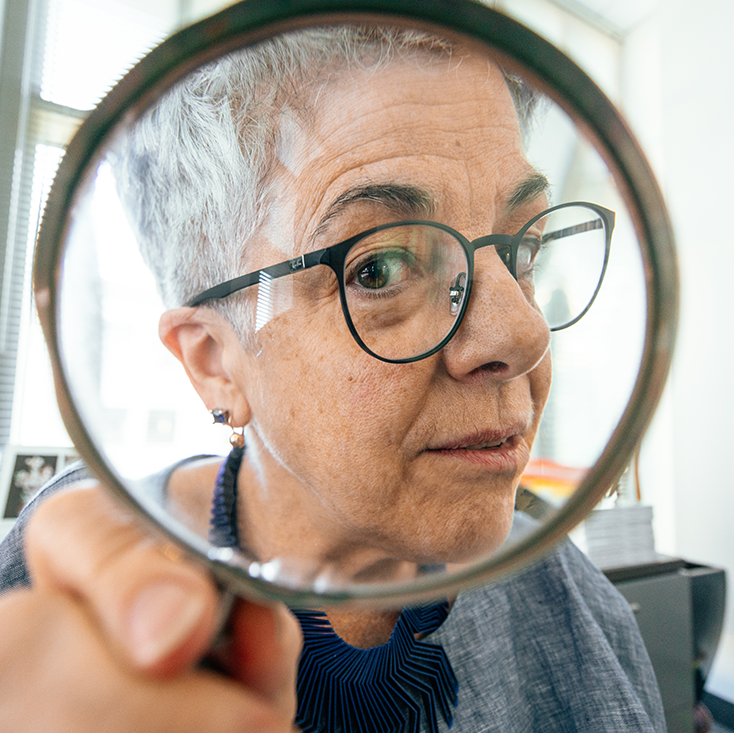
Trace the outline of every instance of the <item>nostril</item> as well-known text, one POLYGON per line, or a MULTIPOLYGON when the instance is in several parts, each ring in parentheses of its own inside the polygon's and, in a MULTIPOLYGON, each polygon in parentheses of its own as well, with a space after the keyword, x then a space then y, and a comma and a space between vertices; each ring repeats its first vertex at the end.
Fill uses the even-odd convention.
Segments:
POLYGON ((499 361, 493 361, 482 365, 480 368, 481 370, 497 374, 507 370, 509 368, 507 364, 503 362, 499 361))

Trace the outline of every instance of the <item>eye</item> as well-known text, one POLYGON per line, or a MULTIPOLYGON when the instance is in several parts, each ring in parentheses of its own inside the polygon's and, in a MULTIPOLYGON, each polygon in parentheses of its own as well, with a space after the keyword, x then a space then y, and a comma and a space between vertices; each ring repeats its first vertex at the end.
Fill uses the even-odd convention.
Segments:
POLYGON ((542 247, 542 241, 540 236, 527 234, 519 244, 517 253, 516 270, 517 279, 532 279, 534 272, 536 259, 542 247))
POLYGON ((355 264, 352 275, 349 280, 359 286, 369 290, 379 290, 394 287, 410 277, 410 267, 408 262, 409 254, 406 250, 390 250, 377 253, 372 253, 363 257, 355 264))

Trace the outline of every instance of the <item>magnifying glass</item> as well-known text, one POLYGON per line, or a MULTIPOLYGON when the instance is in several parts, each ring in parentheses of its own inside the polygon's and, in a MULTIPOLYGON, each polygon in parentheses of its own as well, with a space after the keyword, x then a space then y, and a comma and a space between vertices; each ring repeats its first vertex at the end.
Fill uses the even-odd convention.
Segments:
POLYGON ((547 551, 591 511, 628 463, 655 409, 670 362, 677 313, 677 284, 671 228, 660 191, 638 146, 613 104, 571 60, 518 22, 474 2, 246 1, 175 35, 140 62, 89 116, 65 154, 47 206, 36 254, 34 287, 65 423, 83 459, 99 480, 236 593, 314 609, 350 603, 394 606, 447 597, 520 567, 547 551))

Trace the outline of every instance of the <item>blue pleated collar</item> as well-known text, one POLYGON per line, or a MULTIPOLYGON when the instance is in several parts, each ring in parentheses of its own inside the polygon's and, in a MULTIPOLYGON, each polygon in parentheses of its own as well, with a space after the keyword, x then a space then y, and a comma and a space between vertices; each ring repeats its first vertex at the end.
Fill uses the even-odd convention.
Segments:
MULTIPOLYGON (((453 721, 453 708, 458 704, 458 682, 443 647, 418 639, 415 635, 427 635, 438 629, 448 615, 448 602, 404 609, 386 644, 367 649, 353 647, 339 638, 322 610, 293 610, 301 625, 304 641, 297 678, 298 709, 296 723, 304 733, 419 733, 423 712, 431 733, 438 733, 437 709, 450 728, 453 721)), ((241 547, 237 521, 237 477, 244 453, 244 448, 234 448, 219 470, 213 499, 209 537, 214 545, 230 547, 241 547)))

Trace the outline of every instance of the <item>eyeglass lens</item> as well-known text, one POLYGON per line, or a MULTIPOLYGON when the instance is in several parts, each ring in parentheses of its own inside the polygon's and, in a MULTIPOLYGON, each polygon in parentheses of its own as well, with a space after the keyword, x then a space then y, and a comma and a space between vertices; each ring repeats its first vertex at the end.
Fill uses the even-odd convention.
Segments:
POLYGON ((552 330, 560 330, 574 323, 585 314, 596 296, 603 275, 606 258, 607 233, 604 221, 595 210, 580 205, 556 209, 543 217, 530 228, 518 250, 517 275, 519 283, 523 277, 522 271, 529 259, 524 241, 529 237, 531 248, 538 250, 530 269, 535 301, 552 330), (538 249, 537 236, 532 233, 537 230, 542 232, 538 249))
MULTIPOLYGON (((344 280, 347 307, 354 329, 366 347, 375 354, 388 360, 407 360, 426 354, 444 341, 461 315, 469 269, 465 248, 454 235, 430 224, 399 224, 374 233, 358 241, 351 249, 345 261, 344 280)), ((566 327, 582 316, 590 305, 598 289, 605 263, 606 237, 604 220, 592 209, 579 205, 558 209, 542 217, 526 230, 518 244, 516 271, 518 284, 529 301, 535 301, 553 330, 566 327)))
POLYGON ((467 256, 459 241, 450 233, 429 225, 404 225, 381 230, 359 241, 350 251, 346 261, 344 278, 347 306, 355 329, 367 348, 379 356, 389 359, 406 359, 429 352, 447 336, 460 312, 465 290, 468 267, 467 256))

